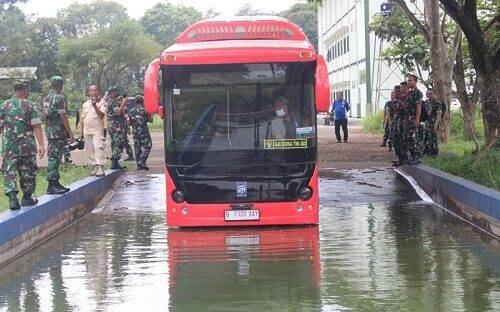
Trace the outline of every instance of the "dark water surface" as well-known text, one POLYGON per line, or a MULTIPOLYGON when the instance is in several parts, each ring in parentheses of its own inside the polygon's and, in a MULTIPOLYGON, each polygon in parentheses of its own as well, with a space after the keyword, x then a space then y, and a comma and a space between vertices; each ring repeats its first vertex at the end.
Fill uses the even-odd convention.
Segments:
POLYGON ((95 212, 20 258, 0 269, 0 311, 270 311, 500 311, 500 245, 439 208, 420 200, 403 180, 391 171, 375 170, 337 172, 326 169, 321 173, 321 223, 319 227, 195 230, 187 231, 167 230, 164 217, 164 182, 162 176, 131 176, 129 182, 123 184, 104 210, 95 212))

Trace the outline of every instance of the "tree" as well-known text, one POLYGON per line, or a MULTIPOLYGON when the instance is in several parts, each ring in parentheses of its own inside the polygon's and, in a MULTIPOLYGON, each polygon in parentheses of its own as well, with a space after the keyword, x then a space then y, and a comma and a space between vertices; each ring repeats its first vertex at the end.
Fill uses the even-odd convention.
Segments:
POLYGON ((399 6, 394 6, 391 16, 374 15, 370 27, 378 37, 390 43, 390 46, 381 51, 381 56, 390 63, 396 62, 403 72, 415 72, 426 86, 432 85, 428 76, 423 77, 423 73, 430 71, 430 57, 428 52, 430 49, 430 43, 419 32, 409 20, 403 11, 399 6))
POLYGON ((146 12, 140 20, 140 22, 146 33, 151 35, 165 48, 171 45, 175 42, 175 38, 190 25, 202 19, 202 13, 192 7, 180 5, 174 5, 170 3, 158 3, 146 12))
POLYGON ((5 9, 0 10, 0 63, 3 66, 22 66, 30 54, 32 44, 28 35, 28 22, 26 17, 20 9, 14 6, 10 6, 5 9))
POLYGON ((24 3, 27 1, 25 0, 0 0, 0 12, 1 12, 13 6, 14 4, 19 3, 24 3))
POLYGON ((31 23, 29 29, 29 35, 32 45, 31 54, 28 61, 29 65, 38 67, 38 74, 41 79, 47 79, 56 74, 61 74, 57 68, 57 60, 60 35, 58 28, 57 21, 52 18, 38 18, 35 22, 31 23))
POLYGON ((74 80, 83 80, 80 86, 84 87, 91 82, 103 87, 113 84, 119 84, 126 89, 136 92, 141 88, 142 71, 152 59, 161 53, 161 48, 151 36, 145 34, 143 28, 135 21, 130 20, 121 22, 92 34, 79 39, 62 39, 60 43, 60 50, 59 63, 60 67, 70 74, 74 80))
POLYGON ((289 9, 285 11, 279 13, 278 15, 287 19, 300 26, 310 41, 314 46, 316 50, 318 46, 318 36, 317 13, 317 5, 313 3, 296 3, 289 9))
POLYGON ((79 38, 91 34, 104 27, 110 27, 114 24, 128 19, 126 8, 117 2, 98 0, 88 4, 79 4, 75 2, 68 7, 57 12, 57 18, 62 35, 69 38, 79 38))
POLYGON ((500 78, 500 13, 498 1, 494 1, 496 11, 491 19, 482 26, 478 16, 478 0, 466 0, 461 4, 454 0, 439 0, 446 10, 449 15, 457 22, 467 39, 471 57, 478 80, 478 85, 480 92, 485 134, 485 141, 487 146, 491 146, 498 140, 500 123, 500 106, 499 102, 500 78))
POLYGON ((274 13, 272 12, 268 12, 261 10, 253 8, 251 4, 250 3, 246 3, 242 5, 236 14, 236 16, 248 16, 267 15, 274 15, 274 13))

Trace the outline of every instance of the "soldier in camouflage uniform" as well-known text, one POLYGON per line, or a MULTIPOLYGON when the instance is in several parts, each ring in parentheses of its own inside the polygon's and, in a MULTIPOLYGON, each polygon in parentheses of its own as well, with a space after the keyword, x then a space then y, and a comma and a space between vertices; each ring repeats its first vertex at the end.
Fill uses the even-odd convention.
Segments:
POLYGON ((404 99, 403 88, 396 86, 394 90, 394 94, 396 99, 393 114, 391 126, 391 132, 390 136, 393 141, 393 144, 396 156, 398 157, 398 161, 393 164, 396 166, 402 165, 408 161, 407 156, 403 151, 404 134, 403 128, 403 124, 407 122, 408 119, 406 110, 404 104, 404 99))
POLYGON ((75 139, 69 124, 66 108, 66 98, 62 95, 63 83, 63 78, 59 76, 55 76, 51 78, 51 89, 49 93, 44 99, 43 104, 43 108, 46 122, 45 129, 49 147, 48 156, 47 179, 49 183, 47 191, 47 194, 62 194, 70 190, 59 183, 60 176, 59 169, 64 152, 65 147, 69 141, 71 142, 75 139))
POLYGON ((391 100, 386 102, 385 106, 384 107, 384 134, 382 144, 381 142, 380 147, 383 147, 387 146, 387 141, 389 144, 389 151, 391 151, 393 146, 393 140, 391 137, 390 132, 392 121, 391 121, 394 116, 393 116, 395 108, 397 104, 396 99, 394 92, 393 90, 391 93, 391 100))
POLYGON ((407 77, 408 94, 407 92, 404 103, 407 117, 408 118, 407 122, 403 122, 403 129, 402 152, 407 155, 409 164, 419 164, 419 154, 418 142, 416 138, 418 130, 420 126, 420 118, 422 106, 422 99, 423 95, 417 87, 417 76, 410 73, 407 77))
POLYGON ((16 79, 14 82, 14 96, 0 105, 0 131, 2 135, 2 152, 3 164, 2 169, 4 176, 4 184, 5 194, 9 197, 11 210, 17 210, 21 208, 17 197, 18 189, 16 183, 16 176, 19 172, 20 184, 23 194, 21 205, 26 206, 36 205, 38 200, 31 197, 35 191, 36 185, 36 173, 37 167, 36 158, 37 148, 39 157, 42 158, 45 153, 41 123, 42 124, 39 114, 34 107, 34 104, 27 100, 29 93, 29 81, 16 79), (35 135, 38 145, 38 149, 35 143, 35 135))
POLYGON ((125 150, 128 156, 124 161, 133 161, 134 159, 134 152, 130 144, 128 137, 129 131, 129 129, 128 124, 125 129, 125 150))
POLYGON ((106 113, 108 122, 108 130, 111 137, 111 143, 112 155, 111 159, 112 163, 111 169, 125 169, 125 167, 120 166, 118 162, 121 157, 121 153, 125 147, 126 135, 126 121, 124 116, 125 104, 126 102, 124 98, 118 96, 118 89, 115 85, 108 89, 108 104, 106 113))
POLYGON ((439 150, 438 145, 437 134, 437 130, 439 123, 441 120, 443 103, 438 99, 436 97, 433 89, 429 89, 426 94, 427 100, 423 109, 425 109, 427 114, 427 120, 424 126, 423 135, 423 141, 422 148, 425 155, 433 156, 437 156, 439 150))
POLYGON ((144 104, 144 100, 142 96, 138 95, 134 99, 129 101, 126 108, 126 112, 129 117, 129 120, 132 127, 133 137, 134 141, 135 157, 138 170, 149 170, 146 164, 148 158, 152 147, 152 142, 148 126, 148 122, 152 122, 152 117, 145 111, 144 104))

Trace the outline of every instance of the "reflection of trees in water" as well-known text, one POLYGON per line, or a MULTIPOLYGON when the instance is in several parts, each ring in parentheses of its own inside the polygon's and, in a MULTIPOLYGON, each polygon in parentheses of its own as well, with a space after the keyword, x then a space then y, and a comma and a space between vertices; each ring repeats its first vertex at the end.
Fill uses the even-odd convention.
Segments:
POLYGON ((356 310, 365 311, 378 310, 383 311, 414 310, 421 311, 476 310, 499 309, 493 302, 500 302, 494 289, 500 289, 500 281, 498 275, 479 263, 478 259, 472 256, 469 246, 476 246, 477 242, 466 244, 458 242, 459 228, 450 233, 449 228, 455 229, 455 224, 445 224, 435 221, 435 217, 425 205, 402 203, 391 203, 383 207, 356 207, 329 211, 327 216, 323 213, 323 220, 329 220, 322 225, 322 260, 323 278, 322 295, 324 304, 333 303, 356 310))
MULTIPOLYGON (((137 273, 128 271, 128 265, 148 261, 156 251, 155 249, 140 248, 140 254, 128 255, 131 246, 150 246, 153 242, 152 236, 154 231, 153 226, 159 223, 158 216, 147 215, 129 216, 112 216, 100 215, 100 222, 80 222, 65 231, 24 256, 2 268, 3 271, 12 270, 14 274, 1 274, 2 278, 8 278, 7 283, 0 283, 0 306, 6 307, 8 311, 40 311, 41 307, 46 307, 48 303, 42 303, 42 293, 50 293, 52 306, 54 311, 71 311, 81 307, 101 307, 105 305, 111 290, 120 296, 125 282, 128 275, 137 273), (69 284, 63 275, 64 266, 74 267, 68 271, 83 269, 78 276, 79 280, 75 282, 75 276, 69 284), (68 297, 69 293, 73 294, 82 287, 88 288, 90 297, 68 297), (63 258, 70 258, 67 262, 63 264, 63 258), (83 251, 82 260, 79 254, 83 251)), ((80 296, 85 296, 87 292, 83 291, 80 296)), ((122 298, 125 303, 127 298, 122 298)))

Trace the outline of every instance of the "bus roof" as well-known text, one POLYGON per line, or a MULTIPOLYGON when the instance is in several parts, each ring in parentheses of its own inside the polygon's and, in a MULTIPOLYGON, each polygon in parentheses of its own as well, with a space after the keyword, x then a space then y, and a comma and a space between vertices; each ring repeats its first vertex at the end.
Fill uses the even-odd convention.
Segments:
POLYGON ((310 43, 302 30, 298 26, 283 18, 274 16, 239 16, 223 18, 219 17, 200 21, 190 26, 176 38, 176 43, 162 53, 161 63, 172 65, 229 63, 258 62, 276 62, 311 61, 316 59, 314 48, 310 43))

